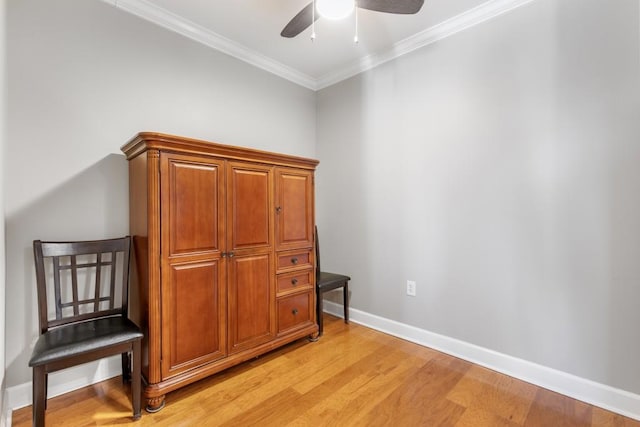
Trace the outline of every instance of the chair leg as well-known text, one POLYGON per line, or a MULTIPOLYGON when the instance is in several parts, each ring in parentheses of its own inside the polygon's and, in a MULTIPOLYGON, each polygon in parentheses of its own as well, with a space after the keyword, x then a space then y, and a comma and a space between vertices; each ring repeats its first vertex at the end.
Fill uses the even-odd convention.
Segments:
POLYGON ((48 372, 47 374, 45 369, 44 380, 44 407, 46 412, 48 399, 47 400, 48 392, 48 372))
POLYGON ((47 376, 46 371, 44 366, 33 367, 33 380, 32 397, 33 401, 32 412, 32 423, 34 427, 44 427, 45 423, 46 390, 47 376))
POLYGON ((121 354, 122 362, 122 377, 123 383, 127 383, 126 382, 131 380, 131 367, 130 363, 131 363, 130 357, 128 352, 126 352, 121 354))
POLYGON ((136 340, 133 344, 132 358, 133 366, 133 371, 131 381, 133 415, 133 419, 139 419, 141 415, 141 344, 141 340, 136 340))
POLYGON ((322 336, 323 334, 323 296, 322 292, 318 292, 317 299, 317 317, 319 329, 318 333, 318 337, 322 336))
POLYGON ((344 319, 345 323, 349 324, 349 301, 348 303, 349 296, 348 285, 348 281, 345 281, 345 283, 343 289, 343 299, 344 319))

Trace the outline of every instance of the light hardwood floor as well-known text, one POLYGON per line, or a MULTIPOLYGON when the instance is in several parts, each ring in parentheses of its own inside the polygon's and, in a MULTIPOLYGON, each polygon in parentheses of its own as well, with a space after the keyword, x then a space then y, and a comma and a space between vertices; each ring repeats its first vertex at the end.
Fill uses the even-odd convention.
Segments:
MULTIPOLYGON (((345 325, 341 320, 325 314, 325 334, 317 343, 309 343, 303 340, 169 394, 164 409, 154 415, 144 412, 140 421, 132 422, 128 387, 123 387, 119 377, 48 400, 46 418, 47 426, 76 426, 132 424, 142 426, 380 426, 544 426, 640 426, 638 422, 452 357, 355 324, 345 325)), ((13 412, 13 426, 30 426, 31 406, 13 412)))

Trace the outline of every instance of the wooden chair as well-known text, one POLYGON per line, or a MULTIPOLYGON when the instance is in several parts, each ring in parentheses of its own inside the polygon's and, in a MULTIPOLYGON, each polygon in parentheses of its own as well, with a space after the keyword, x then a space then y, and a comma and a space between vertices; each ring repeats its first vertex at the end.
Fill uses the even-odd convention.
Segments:
POLYGON ((319 336, 322 336, 323 332, 323 294, 326 292, 341 288, 343 289, 343 299, 344 319, 345 323, 348 323, 348 298, 349 300, 348 284, 350 277, 345 275, 327 272, 322 272, 320 266, 320 255, 318 234, 317 227, 315 229, 315 245, 316 267, 316 282, 317 302, 316 311, 319 328, 319 336))
POLYGON ((133 419, 140 418, 141 392, 141 340, 143 335, 138 327, 127 318, 130 241, 128 237, 107 240, 74 242, 44 242, 37 240, 33 242, 37 287, 40 335, 33 350, 29 365, 33 370, 33 426, 44 426, 47 394, 48 373, 116 354, 122 354, 123 381, 131 379, 133 419), (130 361, 133 365, 133 376, 130 375, 130 361), (128 352, 132 352, 132 360, 129 359, 128 352))

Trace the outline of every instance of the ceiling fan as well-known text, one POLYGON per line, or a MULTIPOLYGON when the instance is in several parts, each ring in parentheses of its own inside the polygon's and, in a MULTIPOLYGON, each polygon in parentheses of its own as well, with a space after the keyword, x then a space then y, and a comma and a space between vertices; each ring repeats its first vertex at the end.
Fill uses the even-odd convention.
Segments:
POLYGON ((321 16, 331 19, 340 19, 348 16, 355 7, 375 11, 396 14, 414 14, 419 12, 425 0, 321 0, 315 0, 302 9, 284 28, 281 33, 281 37, 291 38, 295 37, 311 25, 316 20, 321 16))

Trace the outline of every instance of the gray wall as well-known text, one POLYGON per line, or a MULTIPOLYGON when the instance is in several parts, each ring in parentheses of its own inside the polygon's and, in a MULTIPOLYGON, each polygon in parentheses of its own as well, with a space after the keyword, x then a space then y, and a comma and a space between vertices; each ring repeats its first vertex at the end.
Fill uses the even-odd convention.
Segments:
POLYGON ((6 315, 11 324, 6 336, 6 382, 10 387, 31 381, 27 364, 33 340, 37 337, 35 291, 31 243, 33 239, 89 239, 122 235, 128 233, 128 191, 127 163, 118 148, 140 130, 158 131, 315 158, 315 93, 137 18, 97 0, 8 0, 8 124, 6 208, 7 300, 6 315))
POLYGON ((538 0, 502 16, 318 92, 318 156, 321 161, 317 182, 318 217, 323 253, 323 269, 351 274, 352 307, 636 393, 640 392, 640 309, 640 67, 640 3, 636 0, 538 0), (405 295, 406 279, 417 281, 417 297, 405 295))
POLYGON ((637 0, 539 0, 491 21, 409 54, 316 94, 129 15, 97 0, 8 0, 8 134, 0 193, 4 190, 6 215, 6 315, 12 325, 6 333, 6 382, 9 387, 30 381, 27 361, 37 332, 31 241, 36 238, 51 239, 99 238, 127 233, 127 168, 118 147, 139 130, 158 131, 319 158, 317 215, 321 234, 324 268, 352 274, 352 304, 356 308, 634 392, 640 392, 640 344, 637 337, 640 266, 640 147, 640 7, 637 0), (405 280, 418 281, 417 298, 405 296, 405 280))
MULTIPOLYGON (((5 370, 1 368, 5 366, 5 282, 6 277, 5 272, 5 222, 4 193, 5 181, 4 177, 6 166, 4 159, 4 155, 6 139, 6 56, 5 31, 0 29, 0 218, 2 218, 2 222, 0 222, 0 368, 0 400, 0 416, 4 415, 3 399, 5 387, 5 370)), ((5 18, 6 12, 6 0, 0 0, 0 28, 6 28, 5 18)))

